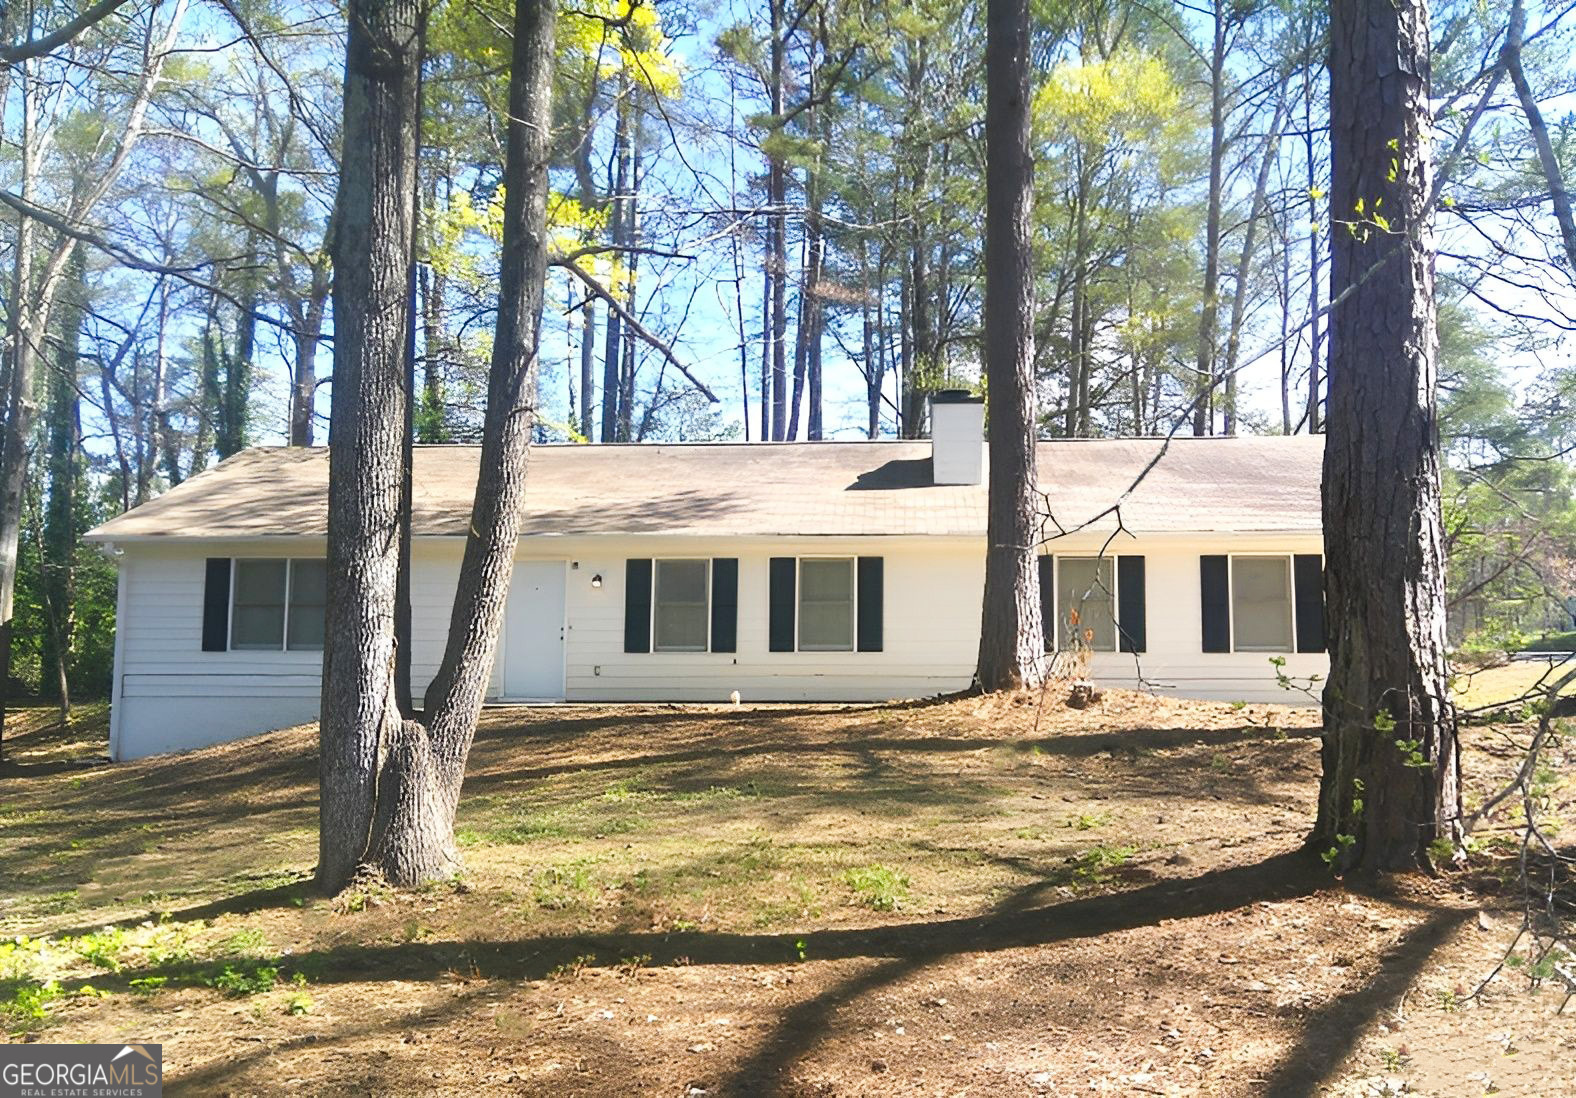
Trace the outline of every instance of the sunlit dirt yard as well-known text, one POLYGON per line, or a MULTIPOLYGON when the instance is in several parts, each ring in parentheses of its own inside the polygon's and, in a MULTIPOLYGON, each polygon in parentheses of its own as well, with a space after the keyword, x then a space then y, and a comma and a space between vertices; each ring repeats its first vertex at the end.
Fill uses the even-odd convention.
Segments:
MULTIPOLYGON (((1555 981, 1533 991, 1523 970, 1509 969, 1474 998, 1521 922, 1512 856, 1518 808, 1486 823, 1467 869, 1372 887, 1340 883, 1298 846, 1312 819, 1318 769, 1314 710, 1167 701, 1116 692, 1082 713, 1027 697, 843 707, 578 707, 487 710, 458 821, 467 867, 461 878, 411 894, 368 885, 325 899, 309 883, 316 850, 315 727, 186 755, 115 766, 103 762, 104 714, 87 712, 69 729, 38 710, 8 720, 0 793, 0 1017, 11 1040, 162 1041, 171 1094, 473 1093, 710 1095, 1297 1094, 1576 1094, 1576 1009, 1555 981)), ((1531 726, 1513 723, 1467 731, 1470 804, 1509 777, 1531 726)), ((1557 745, 1537 786, 1553 814, 1572 819, 1571 744, 1557 745)))

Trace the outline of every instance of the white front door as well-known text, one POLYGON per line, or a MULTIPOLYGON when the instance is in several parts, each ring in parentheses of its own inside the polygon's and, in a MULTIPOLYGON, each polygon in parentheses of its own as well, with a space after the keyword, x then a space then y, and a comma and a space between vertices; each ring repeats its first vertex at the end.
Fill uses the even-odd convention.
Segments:
POLYGON ((516 700, 563 699, 564 691, 565 582, 566 564, 562 561, 519 561, 515 565, 505 612, 503 644, 503 698, 516 700))

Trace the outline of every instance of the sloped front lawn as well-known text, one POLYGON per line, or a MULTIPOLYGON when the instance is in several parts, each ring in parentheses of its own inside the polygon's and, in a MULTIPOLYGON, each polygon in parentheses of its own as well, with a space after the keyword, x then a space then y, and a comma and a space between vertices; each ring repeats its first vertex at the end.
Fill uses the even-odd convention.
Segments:
MULTIPOLYGON (((472 1093, 487 1086, 550 1094, 1178 1093, 1195 1094, 1383 1093, 1404 1083, 1425 1094, 1576 1092, 1572 1021, 1553 987, 1534 995, 1514 973, 1468 999, 1515 929, 1494 832, 1469 873, 1360 891, 1341 887, 1298 849, 1317 791, 1317 738, 1311 710, 1173 702, 1116 693, 1084 713, 998 699, 865 707, 636 707, 488 710, 473 759, 459 828, 469 867, 462 879, 403 895, 370 885, 327 900, 309 887, 316 840, 314 729, 303 728, 189 755, 122 766, 82 765, 102 744, 102 714, 62 731, 42 712, 9 722, 0 809, 0 991, 11 1039, 162 1041, 173 1093, 472 1093)), ((1511 771, 1519 728, 1473 731, 1468 764, 1482 789, 1511 771)), ((1568 812, 1570 793, 1556 765, 1545 784, 1555 810, 1568 812)))

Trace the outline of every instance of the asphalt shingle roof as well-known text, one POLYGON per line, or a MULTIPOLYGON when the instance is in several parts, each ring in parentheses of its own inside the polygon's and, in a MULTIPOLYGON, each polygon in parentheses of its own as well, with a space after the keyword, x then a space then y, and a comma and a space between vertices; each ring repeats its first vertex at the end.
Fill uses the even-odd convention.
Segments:
MULTIPOLYGON (((929 441, 760 444, 546 445, 533 449, 523 535, 866 536, 871 535, 984 536, 986 488, 932 485, 929 441)), ((1039 482, 1054 520, 1065 529, 1086 522, 1121 498, 1124 525, 1135 534, 1203 532, 1316 533, 1320 528, 1321 437, 1244 436, 1233 438, 1054 440, 1039 445, 1039 482)), ((92 531, 93 539, 322 536, 326 533, 327 449, 251 448, 92 531)), ((413 531, 418 536, 462 535, 466 532, 480 448, 472 446, 420 446, 414 452, 413 531)))

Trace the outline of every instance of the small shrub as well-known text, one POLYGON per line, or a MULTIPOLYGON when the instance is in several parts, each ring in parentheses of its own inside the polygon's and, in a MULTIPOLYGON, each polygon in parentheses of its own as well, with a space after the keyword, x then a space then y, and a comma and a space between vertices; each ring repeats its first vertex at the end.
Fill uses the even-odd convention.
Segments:
POLYGON ((273 964, 243 963, 238 967, 227 964, 219 971, 204 980, 205 984, 233 997, 251 996, 272 990, 278 980, 278 969, 273 964))
POLYGON ((57 980, 51 980, 41 983, 19 982, 7 997, 0 1001, 0 1009, 12 1022, 26 1027, 43 1022, 48 1016, 49 1004, 62 997, 63 993, 57 980))
POLYGON ((106 927, 101 931, 70 940, 69 944, 79 956, 98 967, 113 972, 119 972, 121 968, 120 955, 126 947, 126 932, 119 927, 106 927))
POLYGON ((842 879, 858 894, 863 904, 877 910, 890 911, 897 910, 909 897, 909 878, 897 871, 881 864, 847 870, 842 879))

